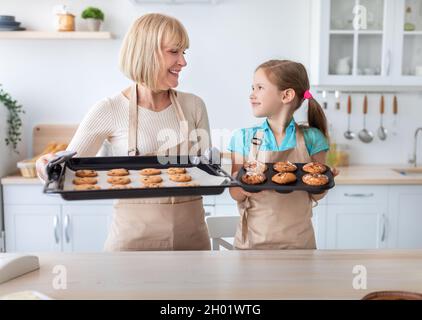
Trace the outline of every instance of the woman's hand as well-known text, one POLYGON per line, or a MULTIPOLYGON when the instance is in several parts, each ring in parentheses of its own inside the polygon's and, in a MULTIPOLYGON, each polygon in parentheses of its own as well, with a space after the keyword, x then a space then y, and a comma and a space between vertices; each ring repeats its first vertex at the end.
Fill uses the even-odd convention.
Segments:
POLYGON ((55 154, 51 153, 47 153, 49 154, 44 155, 37 159, 36 164, 36 171, 39 178, 45 182, 48 178, 46 170, 47 165, 49 161, 55 157, 55 154))

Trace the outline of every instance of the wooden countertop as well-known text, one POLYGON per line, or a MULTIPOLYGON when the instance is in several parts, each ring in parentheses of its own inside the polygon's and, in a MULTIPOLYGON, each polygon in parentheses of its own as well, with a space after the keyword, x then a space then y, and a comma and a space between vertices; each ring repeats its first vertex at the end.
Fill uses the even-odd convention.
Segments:
MULTIPOLYGON (((360 185, 364 184, 369 185, 422 185, 422 175, 416 176, 406 176, 392 170, 394 168, 406 169, 411 167, 404 165, 376 165, 367 166, 362 165, 360 166, 339 167, 340 173, 335 180, 337 185, 360 185)), ((1 179, 1 184, 5 185, 8 184, 41 184, 41 181, 37 178, 24 178, 18 174, 14 174, 1 179)), ((230 164, 222 166, 229 174, 231 171, 231 167, 230 164)))
POLYGON ((0 285, 0 296, 20 291, 35 290, 55 299, 360 299, 369 292, 384 290, 400 290, 421 292, 422 284, 422 250, 345 250, 341 251, 317 250, 281 250, 279 251, 204 251, 152 252, 88 253, 65 253, 39 254, 41 268, 35 271, 0 285), (67 290, 54 290, 52 284, 58 273, 53 273, 53 268, 58 265, 65 266, 67 274, 67 290), (367 289, 355 290, 352 285, 353 279, 358 275, 352 271, 356 265, 365 266, 367 274, 367 289))

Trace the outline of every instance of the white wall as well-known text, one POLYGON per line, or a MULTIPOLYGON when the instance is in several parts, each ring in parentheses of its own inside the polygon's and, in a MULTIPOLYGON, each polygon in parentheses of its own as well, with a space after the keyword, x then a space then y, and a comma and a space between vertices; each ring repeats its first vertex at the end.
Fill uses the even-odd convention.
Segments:
MULTIPOLYGON (((258 121, 252 117, 248 101, 253 70, 260 63, 269 58, 287 58, 300 61, 308 66, 312 52, 310 45, 310 0, 221 0, 217 6, 201 5, 149 5, 135 6, 128 0, 55 1, 51 0, 0 0, 0 14, 13 14, 29 29, 51 30, 53 20, 52 9, 55 4, 66 3, 74 13, 79 15, 83 8, 89 5, 101 7, 107 16, 104 29, 112 32, 117 37, 110 41, 97 41, 0 40, 0 82, 25 108, 26 140, 30 141, 32 127, 39 123, 78 123, 92 104, 106 96, 112 95, 128 85, 129 81, 117 69, 117 57, 122 38, 127 29, 135 18, 147 12, 162 12, 179 18, 187 28, 191 39, 191 46, 187 53, 188 66, 182 74, 179 89, 192 92, 202 97, 207 105, 212 129, 230 129, 249 126, 258 121)), ((353 163, 406 163, 410 150, 412 133, 417 124, 422 125, 422 97, 414 95, 399 96, 400 109, 399 122, 400 128, 398 136, 381 143, 377 141, 367 146, 354 140, 351 144, 353 152, 352 159, 353 163)), ((330 108, 327 112, 329 119, 334 123, 337 140, 341 142, 346 123, 344 108, 339 112, 330 108)), ((368 125, 375 130, 378 123, 375 106, 371 101, 368 125)), ((352 123, 354 130, 361 129, 361 116, 354 113, 352 123)), ((77 27, 83 28, 83 22, 78 18, 77 27)), ((33 152, 28 142, 27 153, 33 152)))

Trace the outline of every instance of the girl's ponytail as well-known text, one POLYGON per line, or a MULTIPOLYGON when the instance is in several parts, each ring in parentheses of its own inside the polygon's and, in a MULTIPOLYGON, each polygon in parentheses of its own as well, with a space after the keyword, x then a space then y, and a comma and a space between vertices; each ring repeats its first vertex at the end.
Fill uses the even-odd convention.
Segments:
POLYGON ((324 112, 322 108, 318 102, 313 98, 308 99, 308 115, 307 113, 308 120, 308 124, 310 127, 314 127, 319 129, 324 135, 327 139, 328 140, 329 138, 327 124, 327 120, 324 112))

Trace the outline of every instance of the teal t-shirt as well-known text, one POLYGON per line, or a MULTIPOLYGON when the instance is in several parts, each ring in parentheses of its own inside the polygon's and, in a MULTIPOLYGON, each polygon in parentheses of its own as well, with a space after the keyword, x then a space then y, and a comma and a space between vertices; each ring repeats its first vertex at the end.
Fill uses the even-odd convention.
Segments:
MULTIPOLYGON (((277 145, 276 140, 267 120, 267 119, 260 125, 249 128, 243 128, 235 131, 231 139, 228 149, 231 152, 239 153, 244 156, 248 155, 250 150, 251 140, 259 129, 264 131, 264 137, 260 149, 262 151, 284 151, 296 147, 296 128, 294 119, 292 119, 286 129, 286 133, 281 145, 277 145)), ((316 128, 311 127, 303 129, 304 139, 309 155, 313 155, 322 151, 329 151, 329 146, 328 141, 321 131, 316 128)))

